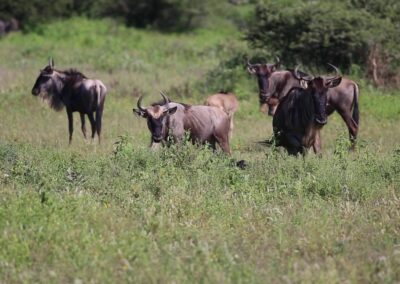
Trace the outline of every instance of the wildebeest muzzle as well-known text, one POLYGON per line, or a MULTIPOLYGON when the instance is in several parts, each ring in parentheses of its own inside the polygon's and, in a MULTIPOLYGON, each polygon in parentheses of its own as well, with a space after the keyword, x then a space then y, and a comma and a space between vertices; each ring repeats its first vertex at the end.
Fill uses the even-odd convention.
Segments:
POLYGON ((39 95, 40 91, 38 88, 33 88, 31 92, 32 95, 37 96, 39 95))

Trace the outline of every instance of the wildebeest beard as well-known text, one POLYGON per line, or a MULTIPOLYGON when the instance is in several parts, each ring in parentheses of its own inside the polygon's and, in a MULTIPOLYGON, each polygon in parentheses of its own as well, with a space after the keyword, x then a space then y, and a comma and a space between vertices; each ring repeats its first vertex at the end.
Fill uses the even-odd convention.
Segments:
POLYGON ((56 78, 54 84, 52 92, 46 92, 39 94, 40 97, 48 106, 56 111, 61 111, 70 100, 74 85, 78 82, 82 80, 88 78, 79 71, 72 69, 64 71, 57 71, 66 77, 60 77, 62 76, 56 78))
POLYGON ((47 92, 43 93, 42 91, 39 96, 42 100, 44 102, 51 108, 55 110, 56 111, 61 111, 65 106, 64 102, 63 102, 61 93, 51 93, 47 92))

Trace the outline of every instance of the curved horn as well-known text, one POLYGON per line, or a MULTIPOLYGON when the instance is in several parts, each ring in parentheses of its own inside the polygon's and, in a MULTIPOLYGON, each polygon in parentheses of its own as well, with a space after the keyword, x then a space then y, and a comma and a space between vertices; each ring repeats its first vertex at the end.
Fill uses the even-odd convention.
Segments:
POLYGON ((335 71, 336 73, 334 77, 332 78, 336 78, 340 76, 341 76, 340 71, 337 67, 332 64, 328 63, 328 65, 332 67, 335 71))
POLYGON ((313 80, 313 76, 303 76, 298 73, 298 68, 299 70, 300 65, 297 65, 295 68, 294 73, 294 77, 299 80, 303 80, 308 82, 312 80, 313 80))
POLYGON ((137 102, 137 106, 139 110, 144 111, 146 110, 143 108, 142 109, 141 102, 143 98, 143 95, 141 95, 138 100, 137 102))
POLYGON ((52 69, 54 66, 54 61, 52 57, 50 55, 49 60, 49 65, 52 69))
POLYGON ((253 67, 253 63, 252 65, 248 59, 247 58, 246 67, 247 67, 247 71, 251 74, 255 74, 256 72, 253 67))
POLYGON ((161 91, 160 92, 161 96, 163 97, 164 103, 164 104, 168 104, 169 102, 169 100, 165 94, 161 91))
POLYGON ((302 78, 300 75, 299 77, 298 70, 300 66, 301 65, 297 65, 294 70, 294 77, 299 80, 303 79, 302 78))
POLYGON ((276 63, 273 65, 278 66, 279 66, 281 62, 279 57, 277 55, 276 57, 276 63))

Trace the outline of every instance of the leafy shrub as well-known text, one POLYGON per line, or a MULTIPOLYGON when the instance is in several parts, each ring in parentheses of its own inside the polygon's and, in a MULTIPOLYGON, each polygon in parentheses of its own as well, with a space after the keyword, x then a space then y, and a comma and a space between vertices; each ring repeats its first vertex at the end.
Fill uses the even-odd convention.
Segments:
POLYGON ((104 13, 113 16, 122 17, 125 21, 127 25, 142 27, 152 26, 162 30, 171 30, 178 31, 187 30, 195 27, 198 25, 200 16, 205 12, 203 2, 184 0, 154 0, 150 1, 144 0, 123 0, 121 1, 110 1, 108 5, 108 9, 104 10, 104 13))
POLYGON ((127 25, 139 27, 153 27, 161 30, 176 31, 180 31, 189 30, 198 26, 203 15, 205 14, 204 3, 195 1, 183 0, 154 0, 150 1, 142 0, 123 0, 119 1, 103 0, 100 1, 88 0, 79 1, 75 0, 57 0, 53 1, 43 0, 28 1, 16 0, 4 0, 0 2, 0 19, 14 17, 21 21, 25 29, 38 24, 58 18, 64 18, 76 15, 83 15, 92 17, 109 16, 123 19, 127 25))
POLYGON ((36 0, 32 1, 16 0, 2 0, 0 3, 0 18, 5 18, 14 17, 22 23, 25 28, 34 24, 42 23, 51 20, 55 18, 60 18, 69 16, 73 7, 73 0, 56 0, 52 1, 46 0, 36 0))
POLYGON ((377 1, 381 4, 373 4, 368 1, 295 1, 272 1, 268 0, 257 6, 254 18, 250 24, 246 37, 252 46, 272 49, 278 53, 284 61, 288 62, 292 65, 299 63, 310 66, 326 66, 328 61, 348 71, 352 64, 362 65, 366 71, 372 63, 370 55, 374 47, 378 49, 376 56, 379 61, 388 65, 390 70, 394 70, 399 64, 400 49, 398 36, 396 36, 400 22, 397 15, 386 17, 393 12, 385 6, 391 1, 377 1), (376 5, 384 9, 379 9, 380 12, 376 12, 376 5), (362 3, 368 3, 365 9, 362 3))

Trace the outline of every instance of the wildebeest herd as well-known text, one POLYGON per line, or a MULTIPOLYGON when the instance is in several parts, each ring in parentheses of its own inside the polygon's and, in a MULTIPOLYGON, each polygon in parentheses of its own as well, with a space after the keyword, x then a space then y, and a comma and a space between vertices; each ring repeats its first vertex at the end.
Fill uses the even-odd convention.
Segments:
MULTIPOLYGON (((279 58, 275 64, 251 64, 248 60, 246 65, 248 72, 257 76, 261 111, 266 112, 273 117, 273 141, 276 146, 282 146, 291 154, 296 155, 300 153, 305 155, 312 146, 316 154, 320 153, 321 148, 320 131, 327 122, 327 116, 336 111, 341 115, 348 128, 352 145, 354 149, 358 132, 359 116, 358 100, 359 90, 357 83, 342 77, 337 67, 330 65, 335 72, 334 76, 312 76, 298 70, 298 66, 293 70, 279 70, 280 64, 279 58)), ((138 97, 137 108, 132 109, 135 114, 146 119, 151 136, 151 148, 181 141, 187 132, 191 142, 195 144, 208 144, 215 150, 217 143, 225 153, 231 155, 230 142, 232 135, 234 114, 238 109, 239 104, 235 94, 223 92, 209 96, 203 105, 191 105, 170 101, 166 95, 161 92, 162 100, 146 107, 142 105, 143 96, 138 97)), ((73 126, 73 112, 79 112, 81 120, 81 128, 86 140, 85 114, 91 123, 92 140, 96 132, 100 141, 102 122, 102 116, 107 90, 104 84, 100 80, 88 78, 80 72, 73 69, 62 71, 55 69, 53 59, 49 59, 49 63, 40 73, 32 89, 32 94, 40 97, 48 103, 50 107, 58 111, 65 107, 67 112, 69 129, 69 144, 72 140, 73 126)))

